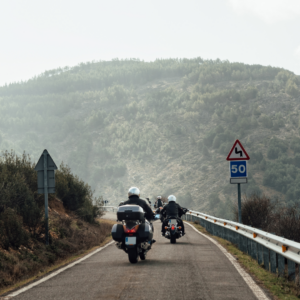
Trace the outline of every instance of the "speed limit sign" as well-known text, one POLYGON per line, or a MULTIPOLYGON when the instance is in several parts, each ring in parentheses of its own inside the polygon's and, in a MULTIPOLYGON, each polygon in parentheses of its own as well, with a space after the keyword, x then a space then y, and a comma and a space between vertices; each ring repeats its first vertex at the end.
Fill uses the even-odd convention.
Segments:
POLYGON ((230 161, 230 177, 233 178, 240 178, 247 177, 247 161, 230 161))

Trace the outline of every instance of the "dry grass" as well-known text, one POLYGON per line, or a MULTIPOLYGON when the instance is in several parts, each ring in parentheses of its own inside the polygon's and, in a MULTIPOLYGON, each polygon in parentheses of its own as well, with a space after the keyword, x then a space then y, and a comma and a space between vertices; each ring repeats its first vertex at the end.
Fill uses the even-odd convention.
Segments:
POLYGON ((67 265, 81 258, 97 249, 97 248, 102 247, 108 243, 111 239, 111 237, 107 237, 103 243, 102 243, 98 246, 96 246, 77 255, 72 256, 66 259, 57 261, 54 265, 49 267, 45 268, 45 271, 41 272, 34 276, 21 281, 7 288, 0 290, 0 296, 5 294, 13 290, 20 288, 25 285, 28 284, 33 281, 43 277, 49 273, 67 265))
POLYGON ((26 247, 22 246, 16 250, 11 249, 7 250, 0 249, 0 293, 4 293, 9 288, 17 283, 25 280, 27 282, 29 278, 40 276, 59 266, 77 258, 81 256, 94 247, 98 247, 107 241, 110 236, 112 224, 110 220, 103 220, 99 223, 93 224, 87 223, 77 218, 69 217, 62 215, 51 215, 50 224, 51 242, 49 246, 45 246, 44 241, 32 240, 30 245, 26 247))

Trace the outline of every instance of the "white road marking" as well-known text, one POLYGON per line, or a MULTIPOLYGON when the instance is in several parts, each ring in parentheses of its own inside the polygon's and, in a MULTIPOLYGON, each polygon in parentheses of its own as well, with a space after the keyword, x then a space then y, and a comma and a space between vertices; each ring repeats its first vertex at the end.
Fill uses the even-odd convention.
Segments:
POLYGON ((110 242, 104 246, 99 248, 83 257, 80 259, 62 268, 39 280, 12 293, 8 295, 3 298, 4 300, 8 299, 7 300, 20 294, 50 279, 59 274, 67 269, 71 268, 77 264, 85 260, 95 254, 99 252, 110 245, 111 245, 115 242, 113 241, 110 242))
POLYGON ((190 226, 198 233, 208 239, 216 245, 224 254, 234 266, 240 274, 241 276, 252 291, 257 298, 257 299, 262 300, 269 300, 269 299, 262 290, 255 282, 249 274, 245 272, 245 271, 240 265, 237 261, 232 254, 231 254, 222 246, 215 240, 199 231, 192 225, 186 222, 184 223, 190 226))

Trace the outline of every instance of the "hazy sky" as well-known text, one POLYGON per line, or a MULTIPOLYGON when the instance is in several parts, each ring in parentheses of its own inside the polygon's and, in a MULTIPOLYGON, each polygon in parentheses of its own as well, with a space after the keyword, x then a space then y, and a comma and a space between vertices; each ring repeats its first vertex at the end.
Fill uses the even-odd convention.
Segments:
POLYGON ((113 58, 139 58, 146 61, 151 61, 157 58, 182 57, 190 58, 200 56, 207 59, 224 59, 252 64, 270 65, 286 68, 300 75, 300 0, 158 0, 96 0, 58 0, 46 1, 36 0, 10 0, 1 2, 0 13, 0 85, 11 82, 26 80, 49 69, 75 65, 81 62, 96 60, 109 60, 113 58))

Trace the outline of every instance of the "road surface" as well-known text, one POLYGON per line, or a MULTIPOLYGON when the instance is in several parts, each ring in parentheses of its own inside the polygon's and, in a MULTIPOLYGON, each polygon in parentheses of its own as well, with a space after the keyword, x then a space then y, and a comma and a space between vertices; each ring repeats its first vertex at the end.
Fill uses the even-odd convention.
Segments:
POLYGON ((257 299, 238 271, 221 250, 211 241, 197 233, 194 229, 186 225, 186 235, 173 244, 159 234, 161 225, 160 221, 154 222, 156 242, 148 253, 147 259, 136 264, 130 264, 126 253, 118 249, 112 244, 101 251, 50 279, 14 297, 15 300, 23 300, 42 299, 53 300, 62 299, 66 300, 113 299, 172 299, 218 299, 227 300, 239 299, 248 300, 257 299))

